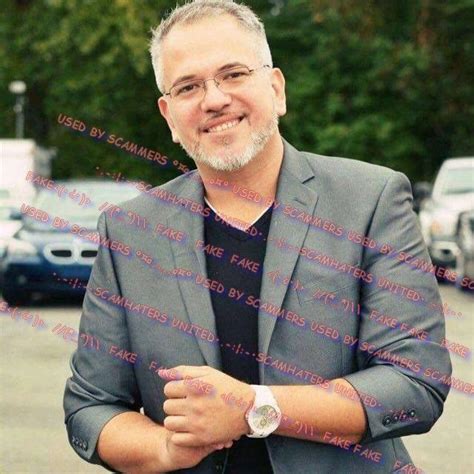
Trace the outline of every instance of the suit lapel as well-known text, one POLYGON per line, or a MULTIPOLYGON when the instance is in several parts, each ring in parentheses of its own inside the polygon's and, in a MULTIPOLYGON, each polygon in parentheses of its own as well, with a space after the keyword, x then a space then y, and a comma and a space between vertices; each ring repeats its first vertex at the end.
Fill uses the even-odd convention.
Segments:
MULTIPOLYGON (((189 240, 185 246, 174 241, 171 245, 176 268, 184 268, 193 271, 193 279, 178 278, 178 282, 189 319, 191 323, 208 329, 217 335, 215 318, 209 289, 195 283, 196 274, 202 275, 207 279, 206 258, 203 250, 196 248, 195 244, 197 240, 204 241, 204 219, 201 215, 179 207, 175 206, 168 218, 168 225, 175 228, 187 230, 189 240)), ((196 339, 207 365, 221 370, 220 347, 218 343, 211 343, 196 336, 196 339)), ((195 179, 189 179, 183 192, 179 196, 190 199, 204 206, 202 181, 198 180, 197 171, 194 175, 195 179)))
MULTIPOLYGON (((261 301, 280 307, 283 302, 289 284, 275 285, 271 278, 267 277, 269 272, 278 271, 283 276, 292 276, 298 256, 298 251, 301 247, 309 227, 309 223, 298 222, 293 224, 288 216, 284 215, 283 209, 295 207, 312 215, 319 195, 302 183, 315 176, 303 153, 299 152, 283 139, 284 149, 284 156, 280 172, 276 197, 277 202, 282 204, 273 213, 268 238, 260 297, 261 301), (281 239, 295 248, 284 253, 274 243, 281 239)), ((189 240, 185 246, 177 242, 170 242, 176 268, 190 269, 194 275, 199 274, 207 278, 206 258, 202 249, 196 249, 195 242, 199 240, 204 241, 204 219, 198 214, 175 205, 167 220, 170 227, 188 230, 189 240)), ((191 280, 178 278, 178 283, 190 322, 208 329, 217 334, 214 312, 209 290, 191 280)), ((276 322, 276 317, 266 314, 260 307, 258 315, 259 352, 267 352, 276 322)), ((207 364, 218 369, 222 368, 219 344, 211 344, 199 337, 195 337, 207 364)), ((201 182, 196 171, 193 178, 189 179, 178 195, 204 205, 202 180, 201 182)), ((260 378, 262 384, 264 364, 259 364, 260 378)))
MULTIPOLYGON (((295 267, 302 244, 308 231, 309 225, 302 222, 293 222, 289 216, 284 214, 284 209, 288 209, 295 207, 312 216, 318 199, 318 194, 302 183, 312 178, 314 174, 303 153, 299 152, 283 139, 284 147, 284 155, 277 188, 276 202, 281 204, 278 208, 274 209, 268 236, 260 296, 261 302, 267 302, 279 308, 282 304, 290 283, 275 285, 267 273, 276 272, 285 277, 291 277, 295 267), (293 247, 289 250, 280 249, 275 243, 281 240, 293 247)), ((259 352, 267 353, 277 319, 260 308, 258 316, 259 343, 259 352)), ((263 384, 264 376, 264 364, 259 364, 260 380, 263 384)))

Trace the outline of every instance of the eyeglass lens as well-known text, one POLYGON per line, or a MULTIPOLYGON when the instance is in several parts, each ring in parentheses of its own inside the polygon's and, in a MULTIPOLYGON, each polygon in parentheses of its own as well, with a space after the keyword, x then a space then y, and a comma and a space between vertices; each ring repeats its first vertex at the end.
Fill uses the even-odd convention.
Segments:
MULTIPOLYGON (((237 67, 222 72, 213 77, 216 84, 222 92, 231 92, 242 85, 246 82, 251 73, 247 67, 237 67)), ((182 99, 194 98, 203 95, 205 88, 205 80, 195 80, 175 85, 170 91, 171 97, 182 99)))

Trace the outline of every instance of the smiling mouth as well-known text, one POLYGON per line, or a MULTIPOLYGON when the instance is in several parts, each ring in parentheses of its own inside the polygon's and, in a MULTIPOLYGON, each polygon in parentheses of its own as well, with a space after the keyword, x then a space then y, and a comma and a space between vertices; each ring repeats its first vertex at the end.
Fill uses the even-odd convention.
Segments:
POLYGON ((244 116, 242 116, 238 118, 224 123, 217 126, 208 128, 203 131, 206 133, 213 133, 222 132, 235 127, 236 126, 243 120, 244 116))

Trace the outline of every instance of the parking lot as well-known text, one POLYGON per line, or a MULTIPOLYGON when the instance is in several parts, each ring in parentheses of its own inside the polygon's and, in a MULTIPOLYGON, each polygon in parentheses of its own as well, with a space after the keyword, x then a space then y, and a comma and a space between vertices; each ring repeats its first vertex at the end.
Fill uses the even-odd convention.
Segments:
MULTIPOLYGON (((65 380, 70 375, 68 360, 76 345, 51 332, 59 324, 68 325, 77 330, 80 316, 80 304, 67 305, 56 303, 27 308, 30 312, 39 314, 46 324, 44 328, 33 328, 31 321, 15 320, 3 312, 0 319, 1 340, 4 356, 0 364, 2 384, 1 401, 1 460, 0 471, 7 473, 27 473, 40 472, 59 473, 72 472, 76 473, 105 472, 102 468, 89 465, 77 457, 68 443, 63 418, 62 400, 65 380)), ((452 389, 442 417, 429 434, 408 437, 404 440, 417 466, 428 473, 460 473, 474 472, 472 445, 474 422, 472 406, 473 398, 452 389)), ((473 312, 474 297, 457 291, 454 287, 443 285, 441 289, 443 300, 452 308, 463 313, 463 317, 447 317, 447 339, 472 348, 474 331, 473 312)), ((470 383, 474 382, 472 358, 465 359, 458 355, 452 355, 455 377, 470 383)))

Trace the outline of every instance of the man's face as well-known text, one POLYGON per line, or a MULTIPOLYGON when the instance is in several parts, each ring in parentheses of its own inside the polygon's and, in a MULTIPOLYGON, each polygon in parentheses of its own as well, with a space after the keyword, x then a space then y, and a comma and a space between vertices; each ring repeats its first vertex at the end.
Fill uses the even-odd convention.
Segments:
POLYGON ((256 36, 242 28, 229 14, 203 19, 194 24, 175 26, 164 40, 162 49, 163 55, 164 83, 166 92, 184 76, 202 79, 212 78, 225 66, 238 63, 251 69, 260 68, 251 74, 244 85, 231 93, 225 93, 218 89, 212 80, 206 82, 206 91, 203 97, 196 99, 181 99, 168 96, 161 97, 158 102, 160 111, 167 121, 173 137, 197 163, 203 163, 217 170, 230 171, 241 168, 257 155, 277 132, 278 117, 286 113, 283 75, 279 69, 261 68, 262 64, 255 51, 256 36))

